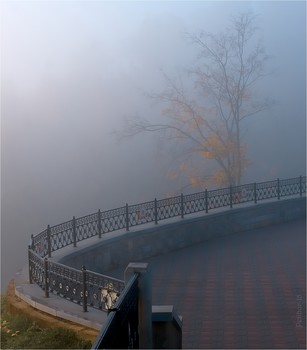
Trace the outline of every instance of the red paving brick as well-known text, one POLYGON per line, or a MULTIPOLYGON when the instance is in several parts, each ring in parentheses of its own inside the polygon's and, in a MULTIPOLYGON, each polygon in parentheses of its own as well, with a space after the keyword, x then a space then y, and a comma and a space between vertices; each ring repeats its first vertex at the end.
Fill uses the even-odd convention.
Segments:
POLYGON ((305 219, 280 225, 271 226, 263 229, 226 236, 213 238, 202 243, 158 257, 148 259, 152 270, 153 304, 158 305, 172 304, 183 317, 183 348, 221 349, 306 349, 306 252, 305 219), (302 317, 297 326, 297 309, 300 308, 302 317))
MULTIPOLYGON (((176 304, 176 294, 172 292, 173 302, 166 293, 164 298, 165 302, 174 304, 179 313, 183 315, 185 330, 183 340, 183 347, 212 348, 304 348, 306 340, 305 332, 301 332, 300 337, 296 325, 296 293, 301 294, 305 301, 305 222, 301 221, 232 236, 215 238, 200 245, 175 252, 167 256, 154 258, 150 261, 153 273, 153 286, 160 270, 171 258, 176 271, 177 279, 173 291, 185 289, 181 303, 176 304), (177 272, 183 270, 184 274, 179 278, 177 272), (193 335, 197 339, 198 343, 192 340, 193 335), (198 300, 201 293, 204 300, 198 300), (201 321, 206 313, 205 322, 201 321), (200 293, 200 282, 203 289, 200 293)), ((163 304, 163 300, 156 300, 153 292, 153 302, 163 304)))

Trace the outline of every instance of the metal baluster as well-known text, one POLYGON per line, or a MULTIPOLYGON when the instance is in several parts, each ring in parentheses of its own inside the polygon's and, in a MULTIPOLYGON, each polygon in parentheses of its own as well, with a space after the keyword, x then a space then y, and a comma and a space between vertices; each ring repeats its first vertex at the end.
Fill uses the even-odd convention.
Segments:
POLYGON ((300 176, 299 179, 299 183, 300 197, 302 197, 302 176, 300 176))
POLYGON ((34 237, 32 233, 31 235, 30 244, 29 245, 29 249, 33 250, 34 252, 34 237))
POLYGON ((82 281, 83 289, 82 287, 83 297, 83 312, 87 312, 87 296, 86 279, 86 268, 83 264, 82 269, 82 281))
POLYGON ((31 266, 32 265, 31 260, 31 250, 29 245, 28 252, 28 260, 29 276, 29 283, 31 284, 33 283, 32 279, 31 266))
POLYGON ((208 192, 206 188, 205 191, 205 212, 208 213, 208 192))
POLYGON ((232 208, 233 201, 232 194, 232 186, 229 187, 230 197, 230 208, 232 208))
POLYGON ((183 201, 184 197, 183 199, 183 194, 182 192, 180 198, 181 202, 181 206, 180 204, 181 212, 181 218, 184 218, 184 199, 183 201))
POLYGON ((254 186, 254 203, 257 204, 257 184, 255 181, 254 186))
POLYGON ((51 256, 51 239, 50 234, 51 236, 50 229, 50 225, 48 225, 47 228, 47 243, 48 255, 49 259, 51 256))
POLYGON ((49 277, 48 264, 48 260, 46 257, 44 260, 44 266, 45 282, 45 297, 48 298, 49 298, 49 277))
POLYGON ((155 224, 158 224, 158 215, 157 204, 157 200, 155 197, 154 204, 154 210, 155 224))
POLYGON ((279 201, 280 199, 280 181, 278 177, 277 182, 277 197, 279 201))
POLYGON ((101 218, 101 212, 99 208, 98 213, 98 237, 101 238, 102 231, 101 218))
POLYGON ((75 216, 73 216, 72 224, 72 228, 73 242, 73 246, 76 247, 77 245, 76 229, 76 223, 75 216))
POLYGON ((126 231, 129 231, 129 207, 127 203, 126 204, 126 231))

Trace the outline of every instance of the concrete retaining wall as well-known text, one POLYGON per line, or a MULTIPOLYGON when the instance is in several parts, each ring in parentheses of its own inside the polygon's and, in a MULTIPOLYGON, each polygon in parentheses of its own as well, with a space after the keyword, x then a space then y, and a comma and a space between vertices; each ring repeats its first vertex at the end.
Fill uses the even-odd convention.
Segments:
POLYGON ((109 270, 125 266, 130 262, 137 261, 146 261, 147 258, 158 255, 167 253, 171 251, 204 241, 213 237, 251 230, 271 225, 306 217, 306 197, 301 198, 283 200, 239 208, 213 214, 206 214, 202 217, 179 219, 177 222, 169 224, 159 224, 153 227, 135 232, 128 232, 122 236, 116 237, 101 241, 78 251, 67 255, 59 261, 69 266, 79 269, 84 264, 87 269, 101 273, 105 273, 109 270))

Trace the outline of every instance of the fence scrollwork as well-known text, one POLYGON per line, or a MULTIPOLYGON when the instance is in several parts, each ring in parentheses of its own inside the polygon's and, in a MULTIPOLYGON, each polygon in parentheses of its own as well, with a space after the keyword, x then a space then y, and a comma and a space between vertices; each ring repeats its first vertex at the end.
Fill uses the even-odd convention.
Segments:
POLYGON ((61 264, 49 261, 46 265, 43 258, 50 257, 53 252, 69 245, 76 246, 78 242, 96 236, 100 238, 102 234, 124 229, 129 230, 130 227, 152 222, 156 224, 162 220, 190 214, 203 211, 207 214, 209 210, 224 207, 232 207, 236 205, 251 202, 255 203, 270 199, 278 199, 297 195, 302 196, 306 194, 306 176, 299 177, 282 180, 279 179, 265 182, 248 184, 226 188, 211 190, 158 200, 132 205, 105 211, 101 211, 65 222, 54 226, 49 227, 35 236, 31 235, 28 258, 29 262, 29 282, 38 284, 43 290, 48 288, 47 293, 52 292, 76 303, 81 304, 85 302, 89 305, 98 309, 107 310, 113 305, 124 288, 124 282, 89 271, 80 271, 61 264), (85 293, 84 292, 84 273, 86 274, 85 293))

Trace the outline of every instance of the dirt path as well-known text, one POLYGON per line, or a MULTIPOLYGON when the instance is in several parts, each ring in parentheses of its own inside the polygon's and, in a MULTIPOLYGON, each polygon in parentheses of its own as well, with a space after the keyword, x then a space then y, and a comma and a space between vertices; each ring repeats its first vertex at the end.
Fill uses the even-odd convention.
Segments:
POLYGON ((13 314, 20 314, 22 313, 34 319, 40 326, 45 328, 50 327, 61 327, 71 329, 84 339, 89 340, 93 342, 96 338, 99 332, 97 330, 81 325, 62 319, 53 316, 38 310, 34 308, 15 295, 15 288, 14 279, 12 279, 8 285, 6 296, 7 296, 7 307, 9 312, 13 314))

